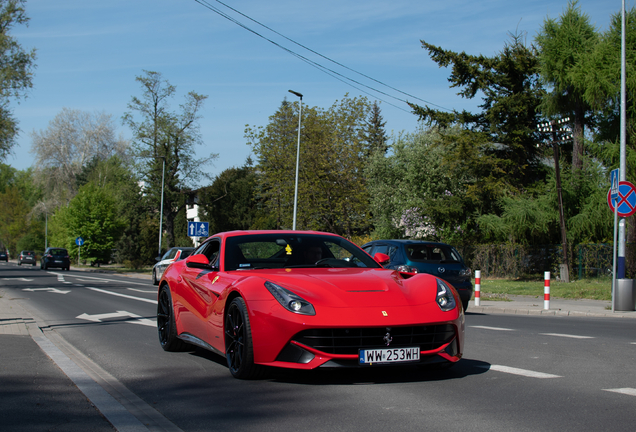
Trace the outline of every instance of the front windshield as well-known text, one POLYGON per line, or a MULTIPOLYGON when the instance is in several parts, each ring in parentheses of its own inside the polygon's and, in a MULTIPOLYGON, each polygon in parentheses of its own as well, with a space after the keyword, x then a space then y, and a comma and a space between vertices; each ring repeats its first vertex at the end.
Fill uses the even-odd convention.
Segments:
POLYGON ((225 247, 225 270, 265 269, 278 268, 313 268, 317 267, 356 268, 381 268, 378 264, 357 246, 341 237, 315 234, 275 233, 271 234, 259 234, 231 237, 226 240, 225 247))

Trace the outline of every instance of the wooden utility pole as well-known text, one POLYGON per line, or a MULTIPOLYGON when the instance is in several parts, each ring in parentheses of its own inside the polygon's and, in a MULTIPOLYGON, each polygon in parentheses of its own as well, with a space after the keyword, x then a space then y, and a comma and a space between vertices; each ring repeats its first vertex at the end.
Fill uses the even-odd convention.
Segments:
POLYGON ((551 133, 553 151, 554 157, 556 183, 558 199, 558 206, 560 222, 560 228, 562 240, 563 256, 563 262, 561 270, 561 280, 564 282, 569 282, 569 257, 567 245, 566 227, 564 215, 560 170, 558 145, 570 139, 571 139, 571 130, 565 124, 570 118, 566 118, 557 121, 553 120, 548 123, 539 125, 539 130, 543 132, 547 132, 551 133), (559 127, 556 125, 562 125, 559 127))

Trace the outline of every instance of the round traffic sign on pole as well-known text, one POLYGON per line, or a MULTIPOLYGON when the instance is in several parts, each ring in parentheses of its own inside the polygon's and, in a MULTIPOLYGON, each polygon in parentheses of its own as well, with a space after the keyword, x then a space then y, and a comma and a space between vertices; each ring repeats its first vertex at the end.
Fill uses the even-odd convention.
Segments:
MULTIPOLYGON (((623 218, 628 217, 636 213, 636 187, 631 182, 625 181, 619 181, 616 210, 617 209, 618 216, 623 218)), ((612 212, 614 212, 614 200, 612 200, 612 192, 611 188, 608 192, 608 204, 612 212)))
POLYGON ((75 241, 76 243, 76 245, 81 246, 84 244, 84 239, 80 236, 78 237, 77 237, 75 241))

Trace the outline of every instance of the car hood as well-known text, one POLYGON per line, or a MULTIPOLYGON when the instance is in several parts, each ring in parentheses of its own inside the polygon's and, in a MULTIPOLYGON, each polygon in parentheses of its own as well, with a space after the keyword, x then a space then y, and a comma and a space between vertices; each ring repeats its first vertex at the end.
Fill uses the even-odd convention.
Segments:
POLYGON ((436 278, 427 274, 420 274, 407 279, 402 278, 399 272, 382 269, 301 269, 283 269, 279 271, 253 271, 250 280, 255 277, 261 279, 260 283, 267 281, 275 283, 295 293, 316 306, 340 307, 347 308, 356 307, 397 306, 413 306, 434 302, 437 291, 437 285, 436 278))

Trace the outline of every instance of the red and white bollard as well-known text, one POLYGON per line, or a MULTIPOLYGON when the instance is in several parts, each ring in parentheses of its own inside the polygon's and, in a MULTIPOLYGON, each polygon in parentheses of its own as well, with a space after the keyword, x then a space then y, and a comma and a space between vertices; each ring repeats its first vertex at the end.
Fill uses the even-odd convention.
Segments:
POLYGON ((549 310, 550 306, 550 272, 548 271, 544 273, 544 310, 549 310))
POLYGON ((475 306, 480 306, 480 270, 476 270, 475 273, 475 283, 474 300, 475 306))

